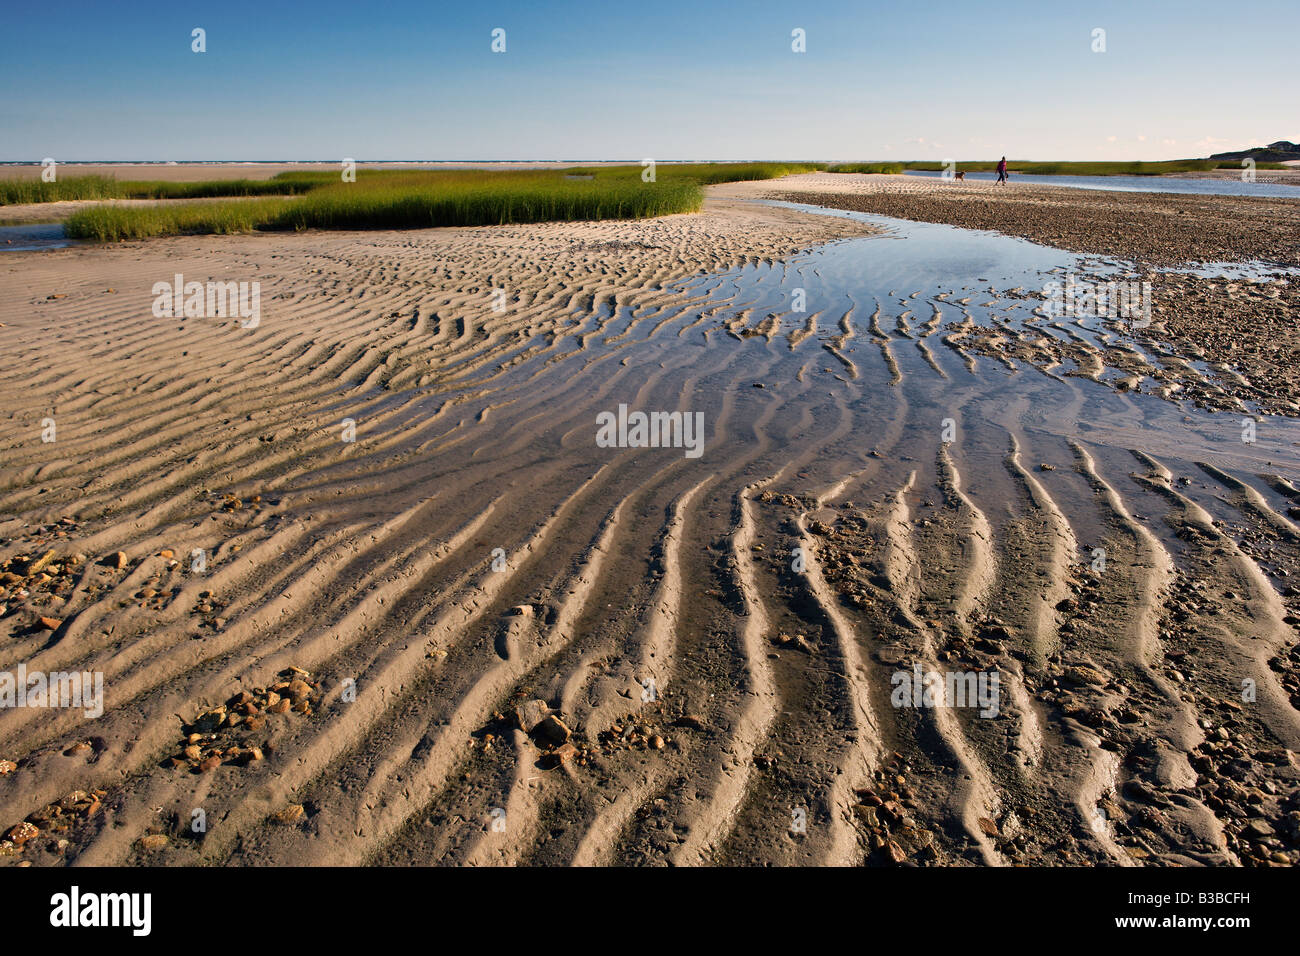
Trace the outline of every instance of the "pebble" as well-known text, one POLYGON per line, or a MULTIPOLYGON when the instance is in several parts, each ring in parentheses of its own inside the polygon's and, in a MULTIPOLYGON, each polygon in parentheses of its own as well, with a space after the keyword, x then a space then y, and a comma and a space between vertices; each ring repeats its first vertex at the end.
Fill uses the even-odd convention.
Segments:
POLYGON ((567 741, 571 734, 569 729, 556 715, 548 715, 533 728, 533 736, 542 741, 557 746, 567 741))
POLYGON ((6 835, 6 839, 20 847, 30 840, 39 835, 40 831, 35 825, 25 820, 11 828, 6 835))
POLYGON ((526 733, 531 733, 551 711, 545 700, 535 699, 525 702, 517 707, 515 711, 516 719, 520 728, 526 733))
POLYGON ((292 804, 273 814, 271 819, 276 823, 280 825, 289 826, 295 824, 301 820, 305 814, 305 809, 303 805, 299 804, 292 804))

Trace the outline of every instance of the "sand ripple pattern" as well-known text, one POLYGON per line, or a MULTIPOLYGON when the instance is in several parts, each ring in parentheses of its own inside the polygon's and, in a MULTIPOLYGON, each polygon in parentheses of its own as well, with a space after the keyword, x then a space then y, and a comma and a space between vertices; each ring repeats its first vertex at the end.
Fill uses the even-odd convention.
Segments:
POLYGON ((0 822, 5 829, 78 790, 101 793, 94 812, 1 858, 41 863, 576 864, 1269 864, 1293 858, 1300 687, 1296 457, 1280 443, 1244 447, 1184 421, 1179 406, 1013 362, 979 360, 963 345, 986 320, 987 295, 910 287, 867 296, 826 286, 813 245, 863 233, 853 223, 717 202, 703 215, 646 222, 304 237, 195 238, 5 262, 0 291, 7 359, 0 366, 0 560, 55 550, 56 575, 5 580, 0 671, 102 671, 105 714, 93 721, 70 709, 0 709, 0 822), (217 732, 244 754, 202 772, 183 759, 185 726, 246 690, 259 699, 292 667, 317 687, 308 706, 217 732), (262 281, 263 323, 254 331, 222 318, 153 319, 149 289, 174 274, 262 281), (705 451, 597 447, 596 414, 618 408, 704 413, 705 451), (975 706, 900 706, 897 677, 933 671, 999 678, 996 715, 975 706), (517 709, 540 699, 570 734, 565 746, 520 726, 517 709), (794 312, 787 290, 802 283, 809 307, 794 312), (58 439, 42 443, 43 419, 54 419, 58 439))

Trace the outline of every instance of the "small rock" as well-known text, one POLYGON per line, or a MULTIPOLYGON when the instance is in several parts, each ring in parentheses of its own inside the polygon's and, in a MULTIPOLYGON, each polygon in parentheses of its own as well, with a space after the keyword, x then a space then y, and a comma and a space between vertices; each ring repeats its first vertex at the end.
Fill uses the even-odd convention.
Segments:
POLYGON ((299 822, 305 814, 305 808, 299 804, 292 804, 272 815, 271 819, 277 824, 286 826, 290 826, 299 822))
POLYGON ((1254 819, 1247 824, 1245 831, 1252 836, 1257 837, 1268 837, 1274 834, 1273 828, 1265 821, 1261 819, 1254 819))
POLYGON ((1084 666, 1072 666, 1065 669, 1063 676, 1066 680, 1078 685, 1088 685, 1103 686, 1108 682, 1105 675, 1095 669, 1084 666))
POLYGON ((907 649, 902 645, 895 644, 891 645, 887 645, 877 650, 876 655, 877 660, 887 665, 899 665, 906 657, 907 649))
POLYGON ((39 573, 51 562, 55 555, 55 550, 47 550, 43 555, 31 563, 27 569, 26 573, 30 576, 39 573))
POLYGON ((15 845, 20 847, 30 840, 39 835, 40 831, 34 824, 25 821, 18 824, 9 830, 5 838, 15 845))
POLYGON ((164 834, 147 834, 138 841, 141 848, 147 851, 155 851, 164 848, 168 843, 168 837, 164 834))
POLYGON ((535 699, 524 702, 516 708, 515 713, 520 728, 526 733, 530 733, 550 714, 550 709, 545 700, 535 699))
POLYGON ((542 742, 555 746, 562 744, 567 741, 571 734, 569 729, 556 715, 548 715, 534 727, 532 733, 535 738, 542 742))

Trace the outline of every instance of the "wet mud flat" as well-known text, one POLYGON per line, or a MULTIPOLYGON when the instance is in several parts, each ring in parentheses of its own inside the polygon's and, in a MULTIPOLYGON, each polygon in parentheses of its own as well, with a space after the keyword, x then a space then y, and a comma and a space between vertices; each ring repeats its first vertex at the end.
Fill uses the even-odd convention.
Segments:
POLYGON ((7 862, 414 864, 1294 865, 1297 857, 1299 425, 1232 395, 1199 358, 1161 355, 1103 321, 1048 315, 1040 289, 1055 277, 1117 274, 1125 264, 939 224, 861 222, 861 230, 695 273, 690 257, 652 252, 717 244, 696 225, 616 225, 590 235, 527 227, 454 239, 390 234, 304 245, 185 240, 81 260, 86 286, 52 302, 49 278, 4 287, 5 321, 40 307, 0 385, 23 428, 58 420, 57 453, 8 437, 3 474, 4 668, 103 671, 106 712, 92 723, 65 709, 0 711, 7 862), (270 311, 252 338, 230 322, 142 323, 138 305, 101 292, 138 287, 175 264, 261 275, 270 311), (703 449, 597 442, 599 421, 620 410, 703 416, 703 449), (90 371, 74 371, 64 352, 75 345, 97 358, 90 371), (493 312, 488 293, 510 275, 510 307, 493 312))

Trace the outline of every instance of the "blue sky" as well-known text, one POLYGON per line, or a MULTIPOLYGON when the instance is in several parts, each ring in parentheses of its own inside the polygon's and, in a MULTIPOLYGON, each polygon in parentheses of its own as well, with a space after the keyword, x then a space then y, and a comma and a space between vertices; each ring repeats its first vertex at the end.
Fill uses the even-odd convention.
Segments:
POLYGON ((161 3, 133 0, 127 3, 12 4, 0 37, 0 160, 405 159, 985 159, 1153 159, 1188 157, 1300 136, 1293 71, 1300 2, 1261 0, 1239 5, 1202 2, 870 2, 765 3, 749 2, 438 3, 161 3), (207 53, 191 52, 191 29, 206 29, 207 53), (506 53, 491 52, 491 30, 506 30, 506 53), (791 52, 791 30, 806 31, 806 53, 791 52), (1106 53, 1092 52, 1094 28, 1106 30, 1106 53))

